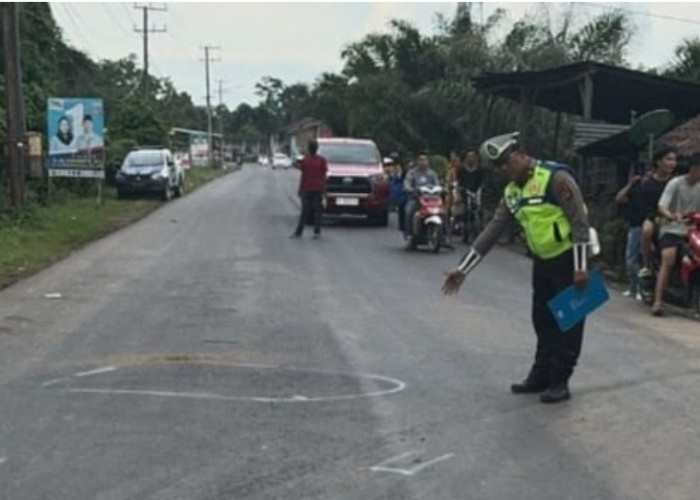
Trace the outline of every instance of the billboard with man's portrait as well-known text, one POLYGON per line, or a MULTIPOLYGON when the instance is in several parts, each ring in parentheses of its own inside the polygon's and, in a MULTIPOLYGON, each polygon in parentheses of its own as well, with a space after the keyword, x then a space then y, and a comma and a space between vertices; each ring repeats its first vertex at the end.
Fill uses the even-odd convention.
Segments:
POLYGON ((102 99, 88 98, 49 98, 47 112, 49 155, 48 154, 50 176, 65 177, 93 177, 102 178, 104 174, 104 109, 102 99))

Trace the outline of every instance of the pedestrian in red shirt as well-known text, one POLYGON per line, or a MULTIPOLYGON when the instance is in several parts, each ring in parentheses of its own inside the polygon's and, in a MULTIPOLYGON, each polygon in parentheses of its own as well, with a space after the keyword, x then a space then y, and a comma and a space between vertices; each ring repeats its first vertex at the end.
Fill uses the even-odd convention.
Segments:
POLYGON ((327 163, 324 157, 317 154, 318 148, 318 142, 315 140, 310 140, 308 147, 309 154, 302 159, 298 167, 301 171, 300 187, 302 203, 302 209, 298 225, 295 232, 293 233, 292 238, 301 238, 303 231, 305 222, 312 213, 314 217, 314 239, 320 238, 322 213, 323 207, 323 196, 325 191, 327 168, 327 163))

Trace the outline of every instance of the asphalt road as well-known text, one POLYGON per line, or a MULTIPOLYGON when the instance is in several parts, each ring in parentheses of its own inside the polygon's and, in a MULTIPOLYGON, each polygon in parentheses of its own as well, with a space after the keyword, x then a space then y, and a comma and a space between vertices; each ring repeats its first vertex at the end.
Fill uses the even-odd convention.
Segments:
POLYGON ((506 250, 497 248, 469 279, 458 299, 440 296, 442 275, 462 253, 406 254, 396 230, 349 224, 326 226, 322 240, 289 241, 297 215, 296 173, 248 166, 164 207, 131 227, 98 242, 36 276, 0 293, 0 500, 106 500, 321 499, 325 500, 580 499, 696 499, 700 497, 700 330, 698 323, 678 317, 652 318, 641 305, 616 297, 588 323, 580 367, 572 381, 573 400, 557 406, 542 406, 534 396, 513 396, 507 388, 528 370, 535 340, 530 327, 529 261, 506 250))

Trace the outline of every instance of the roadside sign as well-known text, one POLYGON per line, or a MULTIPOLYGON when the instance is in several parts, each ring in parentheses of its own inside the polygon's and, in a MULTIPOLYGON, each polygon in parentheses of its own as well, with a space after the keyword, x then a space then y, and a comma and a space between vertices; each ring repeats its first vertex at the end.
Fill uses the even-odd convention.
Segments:
POLYGON ((47 103, 47 123, 49 150, 49 176, 56 177, 103 178, 104 158, 104 113, 103 100, 94 98, 48 98, 47 103))

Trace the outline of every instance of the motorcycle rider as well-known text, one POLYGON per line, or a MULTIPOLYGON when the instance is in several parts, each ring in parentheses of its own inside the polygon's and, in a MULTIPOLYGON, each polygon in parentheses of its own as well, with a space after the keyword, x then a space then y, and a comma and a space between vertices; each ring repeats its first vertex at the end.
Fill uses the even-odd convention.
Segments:
POLYGON ((683 244, 689 227, 682 218, 689 213, 700 212, 700 153, 694 153, 689 160, 689 170, 687 174, 675 177, 668 182, 659 201, 658 208, 659 212, 664 219, 661 226, 659 244, 661 255, 661 266, 656 284, 655 297, 652 313, 656 316, 663 316, 665 312, 663 306, 663 299, 671 273, 678 257, 678 247, 683 244))
MULTIPOLYGON (((466 168, 460 174, 460 187, 466 195, 464 200, 468 200, 468 196, 472 196, 475 201, 475 211, 471 214, 465 214, 465 216, 473 216, 473 220, 477 221, 476 224, 478 229, 481 229, 482 211, 481 201, 483 185, 483 171, 480 167, 479 160, 479 156, 475 148, 467 148, 465 153, 466 163, 466 168)), ((468 243, 469 234, 465 230, 464 239, 468 243)))
POLYGON ((643 213, 643 218, 641 239, 642 257, 642 267, 639 272, 639 277, 646 277, 651 274, 650 265, 653 241, 658 234, 661 222, 658 218, 658 203, 677 166, 677 156, 675 150, 669 147, 663 147, 655 152, 653 159, 652 173, 639 185, 640 207, 643 213))
MULTIPOLYGON (((450 222, 456 219, 458 196, 455 190, 455 186, 459 187, 463 170, 462 161, 458 153, 453 150, 450 154, 449 165, 445 177, 444 196, 447 215, 450 222)), ((454 227, 453 228, 452 223, 447 231, 449 240, 452 241, 454 227)))
POLYGON ((425 151, 421 151, 416 158, 416 166, 407 173, 404 182, 404 190, 407 194, 408 198, 406 203, 404 228, 405 230, 405 237, 408 243, 409 249, 413 233, 413 223, 415 214, 418 208, 418 201, 417 196, 419 188, 427 186, 436 186, 440 185, 439 177, 436 172, 430 169, 428 153, 425 151))
POLYGON ((505 166, 511 182, 505 187, 504 195, 492 219, 476 240, 457 268, 447 275, 442 291, 449 296, 458 291, 469 272, 475 268, 496 242, 502 231, 513 221, 517 221, 523 229, 533 256, 533 297, 532 318, 537 338, 537 346, 533 365, 525 381, 510 386, 514 394, 541 393, 541 403, 557 403, 570 398, 568 383, 580 354, 584 325, 582 321, 564 333, 560 330, 546 303, 573 283, 579 289, 584 288, 588 282, 587 265, 587 249, 590 236, 590 226, 580 190, 572 174, 566 166, 542 161, 530 157, 521 143, 517 132, 491 138, 482 145, 481 153, 497 165, 505 166))

